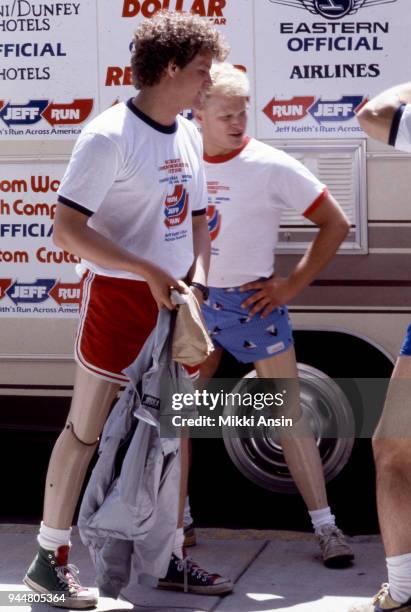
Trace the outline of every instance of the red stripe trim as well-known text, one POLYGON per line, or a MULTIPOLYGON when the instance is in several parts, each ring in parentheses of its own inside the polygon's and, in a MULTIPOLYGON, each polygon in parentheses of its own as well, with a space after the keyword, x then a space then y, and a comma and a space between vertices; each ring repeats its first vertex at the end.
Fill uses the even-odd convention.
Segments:
POLYGON ((94 375, 109 381, 121 384, 121 383, 128 382, 128 378, 125 376, 103 370, 87 362, 82 354, 81 349, 82 332, 86 321, 86 314, 88 310, 88 303, 90 299, 91 290, 91 286, 96 275, 88 269, 86 275, 83 281, 83 299, 80 314, 80 320, 75 345, 75 358, 77 363, 87 371, 94 375))
POLYGON ((203 157, 205 162, 212 163, 221 163, 226 162, 234 158, 241 153, 250 141, 252 139, 246 135, 243 140, 243 143, 241 147, 237 149, 235 149, 229 153, 224 155, 210 156, 205 153, 203 157))
POLYGON ((303 214, 304 217, 308 217, 321 205, 323 201, 329 194, 329 192, 327 188, 326 187, 323 191, 306 210, 303 214))
POLYGON ((359 106, 357 106, 354 110, 355 114, 357 115, 359 112, 369 101, 367 97, 366 96, 362 102, 361 102, 359 106))
POLYGON ((85 315, 90 296, 90 287, 95 275, 88 269, 83 279, 82 288, 82 300, 81 307, 79 315, 79 322, 75 344, 75 351, 76 355, 80 353, 80 347, 82 332, 84 326, 85 320, 85 315))

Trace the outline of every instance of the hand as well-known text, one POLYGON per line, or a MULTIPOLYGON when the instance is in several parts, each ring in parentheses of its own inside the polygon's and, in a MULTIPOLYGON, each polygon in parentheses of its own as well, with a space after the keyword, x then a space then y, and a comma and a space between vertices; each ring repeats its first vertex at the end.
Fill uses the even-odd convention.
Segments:
POLYGON ((250 308, 248 314, 252 316, 259 312, 261 313, 261 318, 266 318, 274 309, 287 303, 295 294, 290 284, 289 279, 274 275, 269 278, 244 284, 240 288, 241 292, 256 290, 253 295, 249 297, 241 304, 242 308, 250 308))
POLYGON ((170 296, 170 291, 172 288, 181 293, 188 293, 188 288, 183 282, 176 279, 166 272, 157 266, 151 264, 145 276, 146 279, 159 310, 164 306, 170 310, 174 310, 175 306, 172 302, 170 296))

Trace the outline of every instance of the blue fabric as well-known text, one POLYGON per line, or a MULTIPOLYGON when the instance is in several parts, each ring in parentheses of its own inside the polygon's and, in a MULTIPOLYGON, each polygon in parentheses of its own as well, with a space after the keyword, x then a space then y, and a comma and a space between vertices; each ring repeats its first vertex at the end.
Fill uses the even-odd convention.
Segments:
POLYGON ((407 330, 402 346, 400 350, 400 356, 411 356, 411 324, 410 324, 407 329, 407 330))
POLYGON ((287 350, 293 343, 292 330, 286 305, 276 309, 265 318, 261 319, 260 312, 250 318, 246 309, 241 308, 241 304, 256 291, 240 292, 239 288, 210 288, 209 299, 203 304, 203 312, 210 335, 216 347, 221 347, 228 351, 240 362, 247 363, 269 358, 287 350))

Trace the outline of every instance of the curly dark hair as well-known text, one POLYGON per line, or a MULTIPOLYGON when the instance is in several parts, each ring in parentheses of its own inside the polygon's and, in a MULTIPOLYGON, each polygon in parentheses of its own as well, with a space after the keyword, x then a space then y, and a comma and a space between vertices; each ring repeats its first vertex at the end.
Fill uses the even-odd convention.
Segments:
POLYGON ((207 20, 191 13, 164 11, 159 11, 153 18, 145 20, 138 26, 134 36, 131 63, 133 82, 136 88, 152 86, 159 82, 170 61, 175 61, 178 67, 183 68, 199 53, 211 52, 213 58, 223 62, 228 53, 229 48, 224 38, 219 33, 207 20))

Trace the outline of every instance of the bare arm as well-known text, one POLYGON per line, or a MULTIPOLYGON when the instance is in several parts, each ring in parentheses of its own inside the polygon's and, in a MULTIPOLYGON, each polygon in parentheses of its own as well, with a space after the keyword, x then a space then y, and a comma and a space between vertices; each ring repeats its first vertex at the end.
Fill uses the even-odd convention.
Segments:
POLYGON ((411 103, 411 83, 408 82, 389 89, 381 93, 373 98, 363 106, 357 114, 358 121, 361 127, 369 136, 386 144, 388 144, 390 132, 394 116, 399 106, 403 103, 411 103))
POLYGON ((262 310, 263 317, 279 306, 287 303, 291 300, 315 279, 323 268, 327 265, 348 233, 350 226, 349 222, 342 210, 334 198, 327 192, 320 205, 308 218, 319 227, 319 231, 314 240, 289 276, 285 279, 274 275, 270 279, 248 283, 242 286, 242 290, 259 289, 256 293, 247 299, 243 304, 245 308, 252 306, 250 313, 252 315, 262 310))
MULTIPOLYGON (((192 217, 193 227, 193 235, 194 261, 188 275, 189 281, 194 281, 207 286, 207 280, 210 262, 211 244, 206 215, 202 215, 197 215, 192 217)), ((203 298, 202 293, 197 288, 192 288, 196 296, 201 305, 203 298)))
POLYGON ((92 228, 87 225, 88 216, 61 203, 57 206, 53 232, 53 240, 56 245, 78 256, 94 262, 103 267, 119 269, 139 275, 145 278, 159 307, 164 306, 171 309, 175 306, 170 302, 169 292, 170 285, 178 288, 179 284, 177 280, 157 266, 121 247, 92 228))

